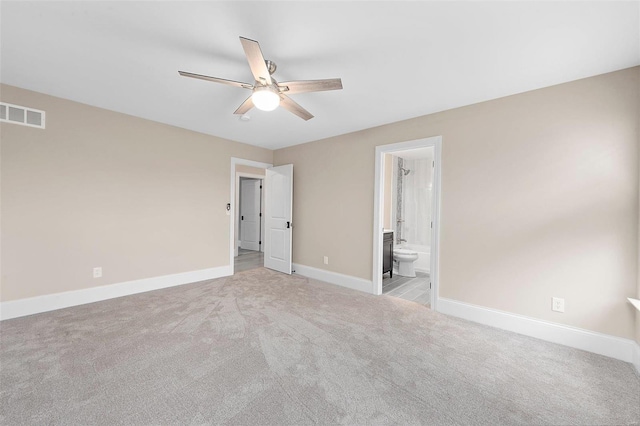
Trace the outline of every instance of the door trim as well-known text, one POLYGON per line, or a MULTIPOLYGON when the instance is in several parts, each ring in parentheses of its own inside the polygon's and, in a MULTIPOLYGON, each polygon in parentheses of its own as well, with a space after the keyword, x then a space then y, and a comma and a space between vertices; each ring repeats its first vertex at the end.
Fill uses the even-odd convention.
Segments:
POLYGON ((253 167, 266 169, 274 166, 273 164, 233 157, 231 157, 230 170, 230 210, 227 212, 229 217, 229 262, 231 275, 234 275, 234 259, 235 251, 234 246, 236 242, 235 238, 236 192, 236 165, 243 165, 253 167))
POLYGON ((376 146, 375 157, 375 169, 373 239, 373 265, 372 278, 373 294, 382 295, 382 263, 383 225, 382 221, 383 215, 384 166, 384 154, 419 148, 434 147, 434 164, 432 217, 433 225, 431 244, 431 308, 436 311, 439 294, 439 265, 440 231, 441 180, 441 158, 442 136, 431 137, 403 142, 376 146))

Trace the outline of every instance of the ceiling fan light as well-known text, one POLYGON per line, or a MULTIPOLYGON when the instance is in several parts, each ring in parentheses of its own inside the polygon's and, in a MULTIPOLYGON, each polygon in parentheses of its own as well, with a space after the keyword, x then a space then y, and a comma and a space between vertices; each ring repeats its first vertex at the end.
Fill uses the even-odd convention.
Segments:
POLYGON ((278 107, 280 102, 280 98, 278 94, 273 91, 270 87, 256 87, 252 95, 252 102, 256 108, 265 111, 270 111, 274 110, 278 107))

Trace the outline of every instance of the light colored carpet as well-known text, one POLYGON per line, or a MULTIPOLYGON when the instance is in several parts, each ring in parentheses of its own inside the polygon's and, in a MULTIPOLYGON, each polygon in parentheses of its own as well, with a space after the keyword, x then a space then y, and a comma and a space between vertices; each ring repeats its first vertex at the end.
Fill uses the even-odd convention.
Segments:
POLYGON ((417 303, 386 296, 376 297, 295 276, 286 276, 260 267, 222 279, 167 289, 1 322, 0 424, 192 424, 217 423, 242 425, 367 424, 499 425, 504 424, 632 424, 640 421, 640 380, 630 364, 441 315, 417 303))

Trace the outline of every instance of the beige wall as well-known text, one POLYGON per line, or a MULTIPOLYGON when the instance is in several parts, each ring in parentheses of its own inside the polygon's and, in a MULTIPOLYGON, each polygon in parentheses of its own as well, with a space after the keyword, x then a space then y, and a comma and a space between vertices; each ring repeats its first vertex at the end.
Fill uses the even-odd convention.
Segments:
MULTIPOLYGON (((175 273, 228 265, 228 218, 224 208, 229 199, 230 156, 277 164, 293 163, 296 171, 294 190, 294 262, 371 280, 374 149, 378 145, 439 135, 443 135, 443 174, 441 260, 441 296, 624 337, 634 337, 634 310, 624 299, 634 293, 640 297, 639 256, 639 160, 640 68, 634 68, 276 151, 265 150, 4 85, 0 86, 0 100, 47 111, 47 130, 0 124, 2 158, 0 164, 1 274, 0 301, 10 300, 175 273), (551 296, 566 298, 566 314, 550 312, 551 296), (94 266, 102 266, 105 277, 94 280, 90 274, 94 266), (330 256, 330 265, 322 265, 323 255, 330 256)), ((640 343, 640 315, 636 316, 636 338, 640 343)))
POLYGON ((265 169, 247 166, 238 164, 237 166, 236 164, 236 173, 245 173, 257 175, 261 176, 265 176, 265 169))
POLYGON ((637 293, 638 198, 639 194, 638 165, 640 67, 629 69, 319 141, 278 150, 274 155, 275 165, 293 163, 296 171, 294 190, 294 262, 371 280, 374 170, 374 146, 439 135, 443 136, 441 231, 440 293, 443 297, 628 338, 634 337, 634 311, 625 298, 637 293), (552 296, 566 298, 565 314, 550 311, 552 296), (330 265, 323 265, 322 256, 330 256, 330 265))
POLYGON ((9 124, 1 124, 1 181, 2 189, 1 221, 2 269, 1 300, 6 301, 127 281, 228 265, 230 217, 226 215, 226 205, 230 200, 230 156, 271 163, 273 158, 270 151, 9 86, 1 85, 0 99, 6 102, 46 110, 47 129, 43 130, 9 124), (103 278, 92 279, 92 267, 103 267, 103 278))
POLYGON ((390 154, 385 154, 384 169, 383 203, 383 228, 388 230, 393 229, 391 224, 392 220, 393 182, 393 156, 390 154))

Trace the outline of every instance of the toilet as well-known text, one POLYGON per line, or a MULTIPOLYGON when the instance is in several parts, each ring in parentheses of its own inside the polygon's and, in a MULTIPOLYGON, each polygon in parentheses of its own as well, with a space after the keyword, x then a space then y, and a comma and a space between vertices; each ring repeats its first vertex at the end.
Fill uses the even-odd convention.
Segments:
POLYGON ((397 262, 397 274, 401 276, 408 277, 416 277, 414 266, 414 262, 418 259, 418 253, 414 251, 406 249, 397 248, 393 250, 393 257, 395 262, 397 262))

